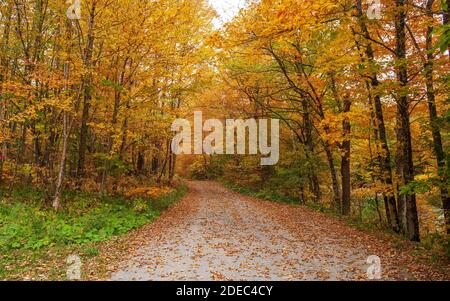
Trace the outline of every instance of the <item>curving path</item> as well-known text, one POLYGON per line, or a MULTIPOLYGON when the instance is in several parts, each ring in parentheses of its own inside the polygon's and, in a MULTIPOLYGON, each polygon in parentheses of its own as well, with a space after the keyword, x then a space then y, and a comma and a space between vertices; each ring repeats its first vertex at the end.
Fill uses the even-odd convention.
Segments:
POLYGON ((405 251, 398 250, 388 242, 352 228, 335 218, 300 207, 257 200, 232 192, 218 183, 208 182, 189 182, 190 192, 180 203, 171 208, 158 220, 141 231, 140 236, 141 243, 112 275, 111 280, 334 280, 367 279, 366 272, 368 267, 367 258, 371 255, 377 255, 381 257, 383 267, 384 279, 420 279, 420 277, 432 277, 419 267, 407 268, 410 259, 405 251))

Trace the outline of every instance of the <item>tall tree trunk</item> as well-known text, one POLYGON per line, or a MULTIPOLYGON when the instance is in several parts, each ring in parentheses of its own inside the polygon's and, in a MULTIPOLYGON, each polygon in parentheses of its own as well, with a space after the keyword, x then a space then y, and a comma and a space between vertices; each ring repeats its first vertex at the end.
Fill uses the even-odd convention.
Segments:
POLYGON ((155 148, 154 146, 155 151, 152 152, 152 162, 151 167, 152 175, 153 173, 155 176, 158 171, 160 163, 160 156, 159 151, 161 146, 159 141, 158 141, 156 142, 155 143, 155 148))
MULTIPOLYGON (((397 97, 397 160, 400 184, 403 188, 407 188, 410 183, 414 181, 414 169, 412 148, 411 137, 408 89, 408 78, 406 56, 406 11, 405 0, 396 0, 395 26, 396 38, 396 68, 397 80, 399 84, 399 89, 397 97)), ((400 194, 399 203, 399 208, 402 208, 402 202, 404 202, 406 217, 405 223, 406 223, 407 234, 410 240, 415 241, 420 241, 418 217, 416 203, 416 196, 414 192, 409 191, 400 194)))
MULTIPOLYGON (((448 189, 449 179, 445 171, 446 167, 446 157, 444 152, 440 130, 435 97, 433 72, 434 68, 434 56, 432 51, 433 47, 433 27, 429 26, 427 29, 426 44, 426 62, 424 67, 426 80, 427 98, 428 102, 429 116, 432 134, 434 151, 435 153, 440 181, 441 198, 444 212, 447 233, 450 234, 450 197, 448 189)), ((433 6, 434 0, 428 0, 426 7, 428 17, 433 18, 433 6)))
POLYGON ((89 117, 90 104, 92 97, 92 78, 86 78, 85 81, 83 103, 83 108, 81 124, 80 137, 78 160, 77 174, 79 182, 84 177, 85 169, 85 161, 87 145, 88 125, 87 125, 89 117))
POLYGON ((52 206, 55 210, 59 210, 61 207, 61 197, 65 172, 68 144, 69 139, 73 121, 72 118, 69 122, 69 113, 65 111, 63 113, 63 131, 62 150, 58 175, 56 186, 55 193, 53 200, 52 206))
POLYGON ((23 124, 22 126, 22 130, 21 137, 19 143, 19 148, 17 158, 17 162, 20 166, 21 165, 25 163, 26 147, 27 133, 28 133, 27 129, 28 129, 26 124, 23 124))
MULTIPOLYGON (((62 150, 59 169, 55 192, 52 204, 52 206, 57 212, 61 207, 61 197, 64 180, 65 174, 68 145, 73 123, 73 118, 69 117, 69 113, 67 111, 63 111, 63 123, 62 146, 62 150)), ((68 87, 67 83, 69 76, 69 64, 66 62, 64 65, 64 76, 66 84, 65 90, 67 91, 68 87)))
POLYGON ((2 36, 2 40, 0 46, 0 114, 1 130, 3 138, 3 141, 0 141, 1 145, 0 160, 0 185, 3 180, 3 173, 4 163, 7 159, 8 146, 7 139, 7 111, 6 100, 4 99, 2 94, 3 90, 3 83, 6 79, 8 75, 9 67, 9 49, 8 49, 11 26, 12 8, 10 5, 6 11, 4 24, 4 28, 2 36))
POLYGON ((139 148, 137 152, 136 169, 136 174, 139 175, 143 174, 145 167, 145 153, 140 149, 139 148))
MULTIPOLYGON (((450 22, 450 0, 445 0, 446 8, 443 4, 442 6, 444 9, 442 13, 442 23, 444 26, 449 24, 450 22)), ((448 50, 448 57, 450 60, 450 43, 447 48, 448 50)), ((442 0, 443 3, 444 0, 442 0)))
MULTIPOLYGON (((33 19, 32 30, 33 47, 31 56, 31 60, 32 64, 29 69, 30 74, 34 71, 36 67, 41 60, 42 53, 43 49, 42 44, 43 28, 47 7, 47 1, 43 0, 37 0, 35 3, 33 19)), ((34 165, 40 165, 41 157, 41 143, 40 132, 36 128, 36 121, 32 120, 30 127, 32 135, 34 165)), ((35 91, 36 102, 41 102, 42 91, 40 87, 41 83, 36 79, 36 93, 35 91)))
MULTIPOLYGON (((351 168, 350 164, 351 144, 351 140, 350 136, 351 132, 351 124, 349 118, 345 117, 343 121, 343 128, 344 140, 341 146, 342 156, 341 168, 342 186, 342 215, 349 215, 351 210, 351 168)), ((351 106, 351 102, 348 97, 344 97, 343 104, 343 113, 346 113, 350 112, 351 106)))
POLYGON ((173 153, 171 149, 170 151, 170 155, 171 157, 169 171, 169 184, 171 185, 173 181, 175 174, 176 161, 177 157, 176 154, 173 153))
MULTIPOLYGON (((120 148, 119 153, 119 159, 122 160, 124 159, 124 155, 128 138, 128 122, 129 124, 128 116, 126 116, 123 122, 122 129, 122 139, 120 148)), ((128 103, 127 105, 127 109, 129 109, 128 103)))
POLYGON ((380 85, 376 71, 375 65, 376 65, 375 57, 371 42, 370 43, 371 37, 366 22, 365 15, 362 8, 362 0, 357 0, 357 13, 359 26, 366 43, 365 48, 365 54, 369 65, 368 67, 370 71, 370 83, 374 94, 373 101, 375 116, 375 120, 378 131, 377 139, 379 144, 381 147, 381 151, 377 155, 380 168, 382 181, 385 186, 384 196, 386 216, 389 224, 395 233, 400 231, 396 200, 393 187, 393 173, 391 165, 391 153, 388 145, 383 109, 381 101, 381 97, 378 91, 380 85))
POLYGON ((311 190, 313 194, 316 201, 320 201, 321 197, 321 193, 320 186, 317 174, 315 168, 314 159, 313 161, 315 147, 314 145, 313 134, 312 132, 313 128, 310 113, 310 109, 308 103, 306 99, 302 99, 303 121, 303 127, 305 139, 306 147, 305 151, 306 155, 309 165, 309 174, 311 190))
POLYGON ((88 69, 87 74, 84 78, 84 87, 83 108, 81 124, 80 135, 80 140, 78 158, 78 166, 77 170, 78 182, 78 186, 80 186, 82 177, 84 176, 85 168, 85 160, 87 145, 88 125, 89 113, 92 96, 93 89, 92 84, 92 76, 91 69, 90 71, 93 52, 94 42, 94 30, 96 5, 96 1, 93 1, 89 16, 87 38, 87 44, 84 51, 84 59, 83 57, 84 68, 88 69))
POLYGON ((158 178, 157 183, 162 184, 163 184, 162 181, 163 177, 166 173, 168 161, 169 161, 170 151, 170 140, 168 139, 167 138, 166 145, 165 157, 162 168, 161 169, 160 174, 158 178))
POLYGON ((337 212, 340 212, 341 208, 341 194, 338 181, 338 178, 334 162, 333 154, 330 146, 328 142, 324 141, 323 143, 326 154, 328 164, 331 177, 332 181, 333 193, 333 201, 337 212))

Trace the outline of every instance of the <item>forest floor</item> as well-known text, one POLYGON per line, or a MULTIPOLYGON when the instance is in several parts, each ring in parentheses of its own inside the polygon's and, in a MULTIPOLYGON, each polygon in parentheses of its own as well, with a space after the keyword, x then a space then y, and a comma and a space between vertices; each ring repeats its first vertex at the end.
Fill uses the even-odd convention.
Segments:
POLYGON ((354 228, 340 219, 299 206, 260 200, 238 194, 215 182, 189 182, 189 193, 178 203, 167 210, 158 220, 131 233, 121 240, 122 248, 109 247, 106 275, 112 280, 367 280, 367 258, 372 255, 381 257, 382 280, 431 280, 450 279, 450 265, 431 261, 425 251, 420 249, 418 245, 383 234, 378 235, 354 228))

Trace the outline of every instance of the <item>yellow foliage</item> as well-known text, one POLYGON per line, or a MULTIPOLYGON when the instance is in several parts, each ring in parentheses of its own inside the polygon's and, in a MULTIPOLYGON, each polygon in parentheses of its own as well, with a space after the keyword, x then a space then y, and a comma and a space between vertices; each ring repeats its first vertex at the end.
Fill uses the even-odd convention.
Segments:
POLYGON ((144 197, 157 198, 165 194, 170 193, 173 189, 169 187, 165 187, 161 188, 157 187, 140 187, 128 190, 127 190, 124 195, 128 198, 133 198, 144 197))

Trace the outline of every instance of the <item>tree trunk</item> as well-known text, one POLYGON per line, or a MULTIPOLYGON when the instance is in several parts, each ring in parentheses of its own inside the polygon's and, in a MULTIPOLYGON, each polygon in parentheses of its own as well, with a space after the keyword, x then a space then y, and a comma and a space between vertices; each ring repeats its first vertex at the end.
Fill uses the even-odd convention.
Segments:
POLYGON ((61 198, 63 183, 65 175, 65 170, 67 154, 68 143, 71 129, 72 125, 72 121, 68 121, 68 113, 64 111, 63 116, 63 120, 64 126, 63 132, 62 151, 58 176, 55 192, 55 194, 52 205, 53 208, 58 211, 61 207, 61 198))
POLYGON ((313 127, 309 111, 308 103, 306 99, 302 99, 303 119, 303 127, 305 139, 306 147, 305 151, 306 155, 309 165, 309 174, 311 190, 314 196, 316 202, 320 201, 321 197, 320 185, 315 168, 315 163, 312 157, 314 157, 314 149, 315 149, 312 132, 313 127))
POLYGON ((382 181, 385 186, 384 196, 386 216, 389 224, 394 232, 399 232, 399 221, 396 202, 393 187, 393 174, 391 164, 391 154, 388 145, 383 109, 381 101, 381 97, 378 91, 379 85, 378 74, 377 76, 375 65, 376 64, 374 52, 370 41, 371 39, 365 20, 365 14, 363 13, 361 0, 357 0, 357 9, 358 23, 366 43, 365 50, 365 54, 368 61, 370 73, 370 83, 374 93, 373 101, 375 114, 375 120, 378 131, 377 140, 381 147, 381 152, 378 152, 378 163, 380 167, 382 181))
MULTIPOLYGON (((351 169, 350 163, 351 145, 351 140, 350 136, 351 132, 351 124, 349 118, 345 117, 343 121, 343 126, 344 140, 341 147, 342 155, 341 169, 342 185, 342 215, 350 215, 351 209, 351 169)), ((351 102, 349 98, 345 96, 344 100, 343 113, 347 113, 350 112, 351 102)))
MULTIPOLYGON (((444 26, 449 24, 450 20, 450 1, 448 0, 446 0, 446 8, 444 8, 442 15, 442 23, 444 26)), ((448 57, 450 60, 450 43, 447 48, 448 50, 448 57)), ((444 7, 444 5, 441 6, 444 7)))
POLYGON ((3 34, 2 35, 2 40, 0 46, 0 102, 0 121, 2 125, 1 129, 3 137, 3 141, 1 141, 0 166, 0 185, 3 180, 3 171, 4 163, 7 159, 8 145, 6 137, 7 122, 6 124, 7 116, 7 111, 6 100, 3 99, 2 91, 3 87, 3 83, 6 79, 8 75, 9 65, 9 49, 8 49, 10 33, 11 25, 12 8, 10 5, 7 11, 6 9, 7 14, 5 17, 3 34))
POLYGON ((162 181, 163 177, 166 173, 168 161, 169 161, 170 149, 170 140, 167 140, 166 143, 166 148, 165 157, 162 168, 161 169, 160 174, 158 178, 157 183, 162 184, 163 184, 162 181))
MULTIPOLYGON (((63 132, 62 139, 63 137, 62 146, 62 150, 58 175, 55 192, 53 200, 52 206, 57 212, 61 207, 61 197, 65 172, 67 155, 68 143, 73 123, 73 118, 70 118, 69 122, 69 112, 63 111, 63 132)), ((64 67, 64 76, 66 84, 65 90, 67 91, 67 84, 69 76, 69 64, 65 62, 64 67)))
POLYGON ((177 157, 176 154, 172 153, 172 152, 170 149, 171 155, 170 167, 169 174, 169 184, 171 185, 173 181, 175 174, 176 161, 177 157))
POLYGON ((94 42, 94 26, 96 5, 96 1, 93 1, 89 17, 87 39, 87 44, 84 51, 84 59, 83 57, 84 68, 86 68, 88 73, 84 78, 84 87, 83 108, 80 133, 80 138, 78 164, 77 172, 78 180, 78 187, 80 187, 81 181, 84 176, 85 168, 85 159, 87 146, 88 124, 90 105, 92 98, 92 94, 93 90, 92 83, 92 75, 90 70, 93 52, 94 42))
POLYGON ((144 172, 145 164, 145 155, 143 151, 142 150, 138 150, 136 165, 136 172, 139 176, 140 175, 144 172))
MULTIPOLYGON (((434 66, 434 56, 432 51, 433 47, 433 27, 429 26, 427 29, 426 43, 427 59, 424 67, 426 80, 427 98, 428 102, 429 116, 433 140, 433 145, 436 158, 437 161, 438 173, 440 180, 441 199, 442 201, 447 232, 450 235, 450 198, 448 188, 449 179, 445 171, 446 167, 446 157, 443 148, 442 139, 439 126, 439 119, 436 106, 433 74, 434 66)), ((427 16, 431 18, 433 17, 433 6, 434 0, 428 0, 426 6, 427 12, 427 16)))
MULTIPOLYGON (((152 174, 156 174, 158 172, 160 163, 160 155, 159 153, 155 153, 155 151, 152 154, 152 161, 151 168, 152 174)), ((155 143, 155 150, 158 150, 159 152, 161 146, 159 141, 155 143)))
MULTIPOLYGON (((125 151, 128 138, 128 116, 126 116, 123 123, 122 130, 122 139, 120 148, 119 153, 119 159, 122 160, 124 159, 124 153, 125 151)), ((127 104, 127 108, 128 110, 128 106, 127 104)))
POLYGON ((327 141, 324 141, 324 146, 328 163, 331 177, 332 181, 333 193, 333 201, 337 212, 340 212, 341 208, 341 196, 336 169, 334 164, 334 160, 330 145, 327 141))
MULTIPOLYGON (((406 13, 405 0, 396 0, 395 26, 396 38, 396 68, 397 80, 400 85, 397 98, 397 160, 400 184, 403 188, 407 188, 410 183, 414 181, 414 169, 412 149, 411 136, 409 109, 408 84, 408 80, 406 56, 406 13)), ((401 199, 403 199, 406 213, 406 224, 407 234, 410 240, 415 241, 420 241, 418 218, 416 204, 416 197, 414 192, 409 191, 401 194, 399 208, 402 206, 401 199)))

